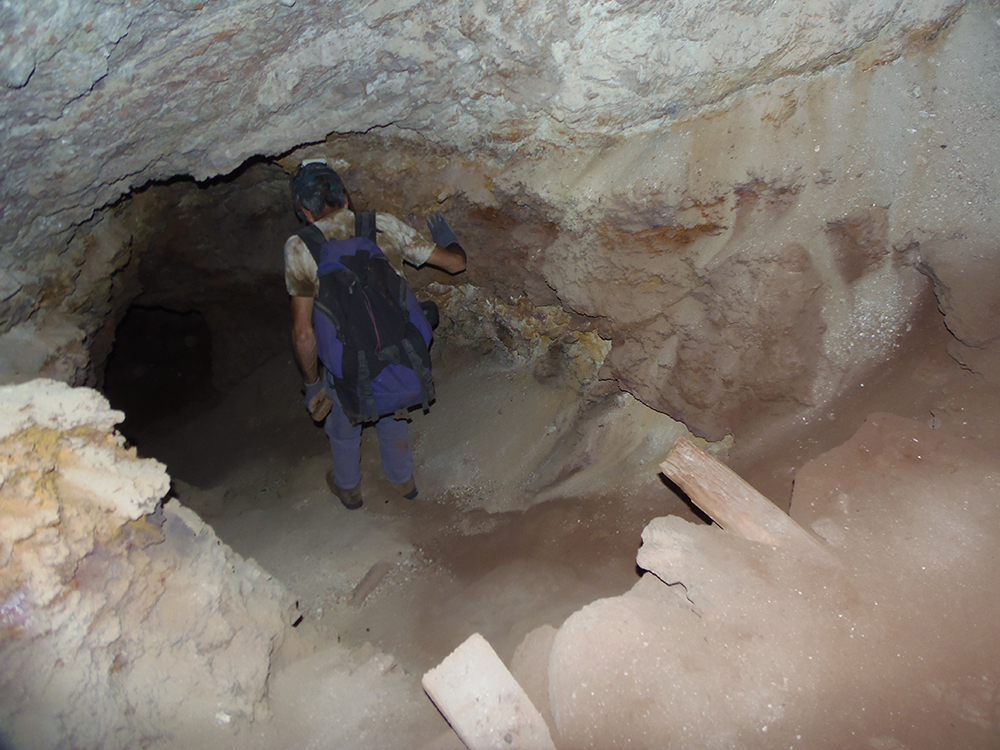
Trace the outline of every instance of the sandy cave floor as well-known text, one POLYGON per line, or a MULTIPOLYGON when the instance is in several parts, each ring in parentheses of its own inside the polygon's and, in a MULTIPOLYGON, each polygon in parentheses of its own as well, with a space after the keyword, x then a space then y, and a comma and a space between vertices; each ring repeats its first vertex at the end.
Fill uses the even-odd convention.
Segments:
MULTIPOLYGON (((396 496, 381 474, 373 430, 365 431, 363 510, 348 512, 326 490, 324 475, 330 465, 324 433, 310 423, 301 406, 298 376, 290 355, 274 359, 206 413, 193 410, 161 422, 135 436, 141 452, 166 462, 180 500, 198 512, 240 555, 254 558, 297 596, 303 620, 276 663, 271 690, 272 719, 228 730, 242 747, 265 747, 294 738, 300 747, 328 747, 337 736, 354 747, 463 747, 419 687, 419 678, 473 632, 480 632, 509 666, 523 637, 542 624, 557 627, 573 612, 598 599, 627 593, 641 578, 635 561, 642 531, 652 519, 672 514, 700 524, 703 520, 659 477, 657 464, 684 430, 628 398, 603 387, 586 398, 485 353, 441 347, 434 353, 439 402, 412 424, 420 497, 411 503, 396 496)), ((993 389, 947 356, 948 334, 933 316, 901 346, 897 362, 816 421, 777 419, 727 451, 726 461, 779 506, 788 509, 795 472, 808 461, 850 439, 870 412, 886 411, 952 432, 996 453, 998 401, 993 389)))

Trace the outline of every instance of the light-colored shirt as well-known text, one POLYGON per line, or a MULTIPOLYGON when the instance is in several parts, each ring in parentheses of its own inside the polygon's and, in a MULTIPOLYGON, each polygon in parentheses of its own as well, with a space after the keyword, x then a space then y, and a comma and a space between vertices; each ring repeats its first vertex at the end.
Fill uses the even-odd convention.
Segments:
MULTIPOLYGON (((426 262, 435 248, 435 244, 422 238, 414 229, 390 214, 376 213, 376 222, 378 233, 376 242, 398 274, 403 275, 403 260, 419 266, 426 262)), ((304 241, 297 235, 291 235, 284 246, 286 288, 290 296, 315 297, 319 289, 317 265, 304 241)), ((319 220, 315 224, 323 233, 327 240, 353 238, 355 231, 355 214, 345 208, 319 220)))

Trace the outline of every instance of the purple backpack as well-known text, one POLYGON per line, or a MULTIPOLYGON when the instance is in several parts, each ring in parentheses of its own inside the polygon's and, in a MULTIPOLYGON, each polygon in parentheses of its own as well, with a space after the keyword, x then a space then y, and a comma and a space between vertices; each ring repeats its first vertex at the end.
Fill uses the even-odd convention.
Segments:
POLYGON ((434 398, 434 387, 428 348, 432 338, 431 328, 413 292, 374 242, 362 237, 326 241, 319 229, 311 225, 298 234, 318 259, 319 292, 314 304, 313 321, 318 354, 346 415, 353 424, 375 421, 386 415, 400 415, 417 406, 427 409, 434 398))

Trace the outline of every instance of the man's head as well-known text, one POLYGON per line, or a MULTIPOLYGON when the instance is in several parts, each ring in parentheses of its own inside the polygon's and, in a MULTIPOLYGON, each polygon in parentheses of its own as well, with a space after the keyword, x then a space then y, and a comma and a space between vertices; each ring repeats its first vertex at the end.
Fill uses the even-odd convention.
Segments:
POLYGON ((300 220, 308 222, 304 209, 314 218, 320 217, 330 208, 339 209, 348 204, 347 192, 341 179, 335 171, 323 162, 308 162, 301 165, 292 176, 290 185, 294 210, 300 220))

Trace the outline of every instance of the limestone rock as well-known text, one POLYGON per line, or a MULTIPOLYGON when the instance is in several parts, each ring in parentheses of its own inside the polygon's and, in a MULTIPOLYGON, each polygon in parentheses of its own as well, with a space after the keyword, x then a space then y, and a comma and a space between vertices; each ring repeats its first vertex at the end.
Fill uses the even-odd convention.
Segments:
POLYGON ((355 9, 274 3, 262 6, 242 0, 164 5, 147 0, 111 10, 97 4, 19 3, 5 10, 6 41, 0 67, 4 82, 4 153, 11 168, 5 175, 5 198, 15 197, 0 237, 5 245, 14 240, 16 256, 49 235, 86 218, 133 186, 183 173, 202 179, 231 171, 254 154, 276 154, 334 132, 359 132, 392 124, 424 131, 436 141, 464 148, 480 141, 482 129, 517 140, 530 133, 562 141, 561 128, 602 133, 649 122, 720 98, 727 93, 792 72, 821 68, 878 38, 882 56, 897 55, 908 30, 939 25, 962 5, 954 0, 901 6, 888 0, 844 6, 828 0, 806 4, 785 0, 764 6, 745 3, 620 4, 612 8, 590 1, 566 8, 549 2, 454 5, 368 3, 355 9))
POLYGON ((1000 265, 993 258, 991 253, 984 253, 983 248, 990 246, 995 240, 983 237, 961 235, 956 237, 936 240, 921 246, 919 267, 933 282, 941 311, 945 316, 946 325, 959 342, 968 346, 982 348, 1000 338, 1000 302, 996 293, 1000 285, 1000 265))
POLYGON ((137 458, 112 427, 123 418, 95 391, 41 380, 0 388, 0 692, 0 725, 17 747, 131 747, 183 729, 252 718, 263 707, 272 651, 281 643, 291 602, 288 593, 251 561, 245 561, 219 542, 210 528, 175 501, 159 507, 170 480, 159 462, 137 458))

